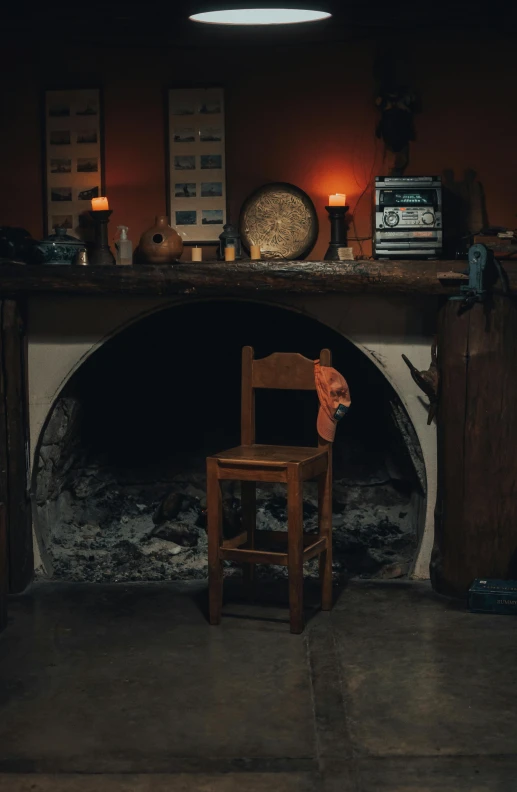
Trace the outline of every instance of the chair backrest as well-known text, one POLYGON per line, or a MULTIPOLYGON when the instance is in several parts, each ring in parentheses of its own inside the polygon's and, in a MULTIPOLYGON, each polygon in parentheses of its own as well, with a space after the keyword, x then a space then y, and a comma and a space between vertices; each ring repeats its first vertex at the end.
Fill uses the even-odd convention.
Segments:
MULTIPOLYGON (((247 346, 242 349, 242 390, 241 413, 241 444, 246 445, 252 445, 255 441, 255 389, 308 390, 316 390, 314 375, 314 361, 307 358, 297 353, 274 353, 265 358, 255 360, 253 347, 247 346)), ((327 348, 320 351, 320 364, 326 366, 331 366, 331 352, 327 348)))

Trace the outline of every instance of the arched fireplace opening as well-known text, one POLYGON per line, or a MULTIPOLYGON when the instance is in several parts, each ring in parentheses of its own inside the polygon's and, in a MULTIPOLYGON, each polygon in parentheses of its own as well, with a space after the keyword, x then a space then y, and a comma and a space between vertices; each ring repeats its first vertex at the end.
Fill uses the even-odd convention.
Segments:
MULTIPOLYGON (((33 487, 36 504, 35 526, 43 564, 39 573, 59 580, 92 581, 171 580, 206 577, 205 459, 208 454, 239 444, 240 402, 240 358, 242 345, 253 345, 258 358, 276 351, 296 351, 315 359, 323 346, 332 349, 334 366, 346 376, 352 393, 353 407, 338 429, 334 450, 334 513, 335 575, 398 577, 410 574, 422 532, 425 507, 425 470, 417 437, 403 405, 386 377, 358 347, 322 323, 284 308, 246 301, 214 300, 173 306, 142 319, 103 344, 79 368, 57 398, 37 448, 33 487)), ((310 445, 316 444, 317 395, 306 392, 265 391, 257 393, 257 442, 310 445)), ((258 488, 258 526, 271 529, 283 529, 286 515, 285 490, 279 485, 264 485, 258 488)), ((226 535, 239 532, 240 513, 239 484, 227 487, 224 495, 226 535)), ((307 531, 316 528, 316 486, 307 484, 304 503, 307 531)), ((263 574, 285 575, 285 568, 264 567, 263 574)))

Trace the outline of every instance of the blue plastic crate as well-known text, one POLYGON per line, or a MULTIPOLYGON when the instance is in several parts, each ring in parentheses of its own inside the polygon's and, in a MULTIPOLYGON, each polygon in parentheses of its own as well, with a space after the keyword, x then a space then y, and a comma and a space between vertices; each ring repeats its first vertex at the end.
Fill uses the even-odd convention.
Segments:
POLYGON ((517 581, 509 580, 485 579, 476 579, 469 590, 468 605, 470 611, 476 613, 488 613, 508 615, 517 615, 517 581))

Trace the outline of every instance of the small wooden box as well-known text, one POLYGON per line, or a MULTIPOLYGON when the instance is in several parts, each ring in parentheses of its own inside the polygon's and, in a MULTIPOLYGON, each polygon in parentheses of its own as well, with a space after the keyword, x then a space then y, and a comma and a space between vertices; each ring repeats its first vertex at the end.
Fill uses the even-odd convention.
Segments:
POLYGON ((509 580, 509 581, 493 579, 476 579, 469 590, 468 606, 470 611, 476 613, 488 613, 510 615, 517 615, 517 581, 509 580))

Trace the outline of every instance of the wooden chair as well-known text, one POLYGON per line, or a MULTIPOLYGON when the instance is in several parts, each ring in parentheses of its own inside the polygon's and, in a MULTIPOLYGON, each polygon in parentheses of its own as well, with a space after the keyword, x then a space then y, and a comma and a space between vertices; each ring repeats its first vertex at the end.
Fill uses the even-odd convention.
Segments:
MULTIPOLYGON (((246 570, 248 581, 253 582, 255 563, 287 565, 289 580, 290 627, 292 633, 301 633, 304 627, 303 608, 303 562, 318 555, 323 611, 332 608, 332 445, 319 437, 319 447, 296 447, 255 444, 255 388, 273 389, 316 390, 314 375, 314 362, 296 353, 277 353, 255 361, 252 347, 244 347, 242 353, 241 445, 207 458, 207 500, 210 624, 218 625, 221 619, 223 583, 223 560, 229 560, 248 565, 246 570), (287 483, 288 531, 256 531, 256 482, 282 482, 287 483), (221 483, 225 480, 241 480, 242 533, 231 539, 223 540, 221 483), (303 481, 318 479, 318 534, 303 534, 303 481)), ((326 348, 320 352, 320 365, 331 366, 331 352, 326 348)))

